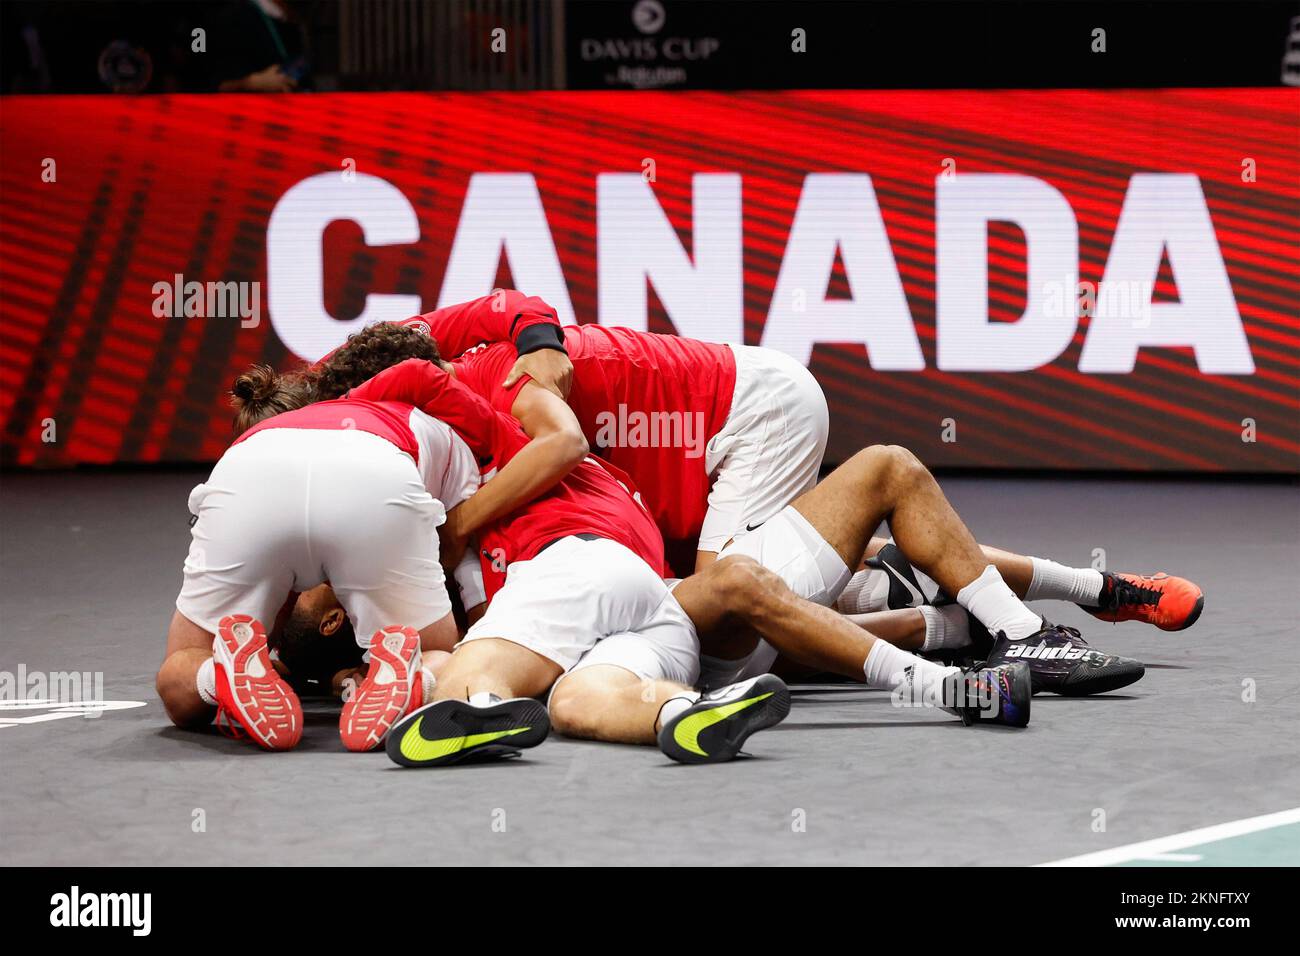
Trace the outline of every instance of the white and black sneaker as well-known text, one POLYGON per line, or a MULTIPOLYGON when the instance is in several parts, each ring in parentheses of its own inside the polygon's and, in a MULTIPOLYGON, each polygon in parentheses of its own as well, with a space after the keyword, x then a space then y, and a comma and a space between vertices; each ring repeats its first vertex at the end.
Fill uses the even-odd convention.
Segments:
POLYGON ((891 542, 887 544, 874 556, 865 561, 866 567, 883 572, 889 577, 889 588, 887 598, 887 607, 892 610, 917 607, 929 603, 919 583, 912 566, 897 545, 891 542))

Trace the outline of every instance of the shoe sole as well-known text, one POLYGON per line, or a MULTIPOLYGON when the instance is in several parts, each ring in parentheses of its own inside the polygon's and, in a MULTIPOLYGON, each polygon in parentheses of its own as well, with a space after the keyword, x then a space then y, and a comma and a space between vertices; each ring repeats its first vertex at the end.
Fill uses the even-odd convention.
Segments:
POLYGON ((663 753, 675 761, 687 764, 719 763, 734 759, 747 739, 754 733, 783 721, 789 713, 791 704, 790 692, 783 681, 773 675, 764 675, 757 680, 747 695, 739 701, 732 701, 701 709, 690 708, 662 727, 658 736, 658 743, 663 753), (688 730, 686 742, 679 740, 676 731, 687 718, 711 712, 726 706, 757 698, 757 702, 720 719, 690 735, 688 730))
POLYGON ((385 742, 386 754, 396 763, 405 767, 432 767, 452 765, 461 762, 515 755, 521 750, 537 746, 545 740, 550 730, 549 714, 543 704, 530 698, 519 698, 500 702, 488 707, 476 707, 463 700, 442 700, 422 707, 401 720, 390 731, 385 742))
POLYGON ((1100 668, 1080 667, 1067 676, 1063 682, 1054 687, 1042 689, 1062 696, 1073 697, 1088 696, 1110 692, 1130 685, 1141 679, 1145 672, 1145 665, 1138 661, 1129 659, 1121 659, 1117 662, 1100 668))
POLYGON ((300 742, 303 730, 303 719, 301 705, 295 693, 279 676, 271 663, 264 626, 254 618, 243 614, 224 617, 220 622, 218 636, 214 643, 216 676, 219 688, 224 685, 236 719, 254 741, 267 750, 289 750, 300 742))
POLYGON ((340 736, 346 749, 353 752, 366 752, 379 747, 392 727, 409 708, 414 687, 414 678, 418 671, 420 636, 413 628, 391 625, 377 631, 372 637, 370 646, 371 662, 366 677, 356 692, 344 705, 340 718, 340 736), (386 677, 382 684, 375 678, 386 677))

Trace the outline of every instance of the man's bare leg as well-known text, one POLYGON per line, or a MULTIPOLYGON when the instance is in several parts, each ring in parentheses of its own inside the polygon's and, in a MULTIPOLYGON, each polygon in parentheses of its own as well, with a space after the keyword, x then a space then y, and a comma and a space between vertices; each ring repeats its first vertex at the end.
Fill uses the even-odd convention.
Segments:
POLYGON ((693 689, 672 681, 645 679, 620 666, 601 664, 587 667, 566 676, 558 682, 548 704, 554 729, 565 736, 626 744, 654 744, 659 728, 658 718, 665 702, 675 697, 694 696, 693 689))
POLYGON ((793 506, 850 567, 857 567, 878 525, 886 520, 899 547, 914 565, 927 574, 992 632, 1003 631, 1013 640, 1030 636, 1041 628, 1041 619, 1027 608, 1000 578, 931 475, 913 454, 898 446, 873 446, 858 453, 814 488, 797 499, 793 506))
POLYGON ((724 558, 679 583, 672 594, 691 619, 702 637, 720 631, 730 631, 741 625, 760 634, 779 651, 804 666, 866 682, 865 664, 879 638, 833 610, 799 598, 778 576, 751 559, 739 556, 724 558))
MULTIPOLYGON (((986 545, 980 544, 979 547, 987 563, 995 566, 1003 579, 1018 597, 1025 599, 1033 579, 1033 562, 1031 558, 986 545)), ((875 556, 889 543, 889 539, 880 537, 872 537, 857 570, 866 569, 866 560, 875 556)))
MULTIPOLYGON (((175 611, 168 630, 165 657, 156 678, 156 689, 171 723, 185 729, 198 729, 210 724, 216 713, 215 705, 204 700, 199 691, 199 675, 204 663, 212 660, 212 647, 214 636, 175 611)), ((215 682, 209 692, 215 699, 215 682)))
POLYGON ((422 663, 431 666, 437 678, 431 702, 399 719, 385 739, 385 751, 399 765, 411 767, 447 766, 471 758, 508 756, 542 743, 550 732, 550 722, 545 706, 534 698, 546 692, 563 671, 559 665, 521 645, 505 639, 485 638, 461 643, 441 667, 426 650, 422 663))
MULTIPOLYGON (((702 635, 741 624, 758 632, 781 654, 814 670, 839 674, 875 688, 910 691, 904 699, 938 704, 946 709, 965 708, 968 684, 959 681, 960 669, 943 666, 898 649, 832 609, 802 599, 791 590, 779 576, 744 555, 723 558, 679 584, 673 594, 702 635)), ((998 689, 1000 709, 981 713, 1020 726, 1028 720, 1029 681, 1027 672, 998 689)))
POLYGON ((468 700, 477 694, 489 693, 503 699, 538 696, 545 693, 564 671, 558 664, 514 642, 495 638, 483 638, 461 644, 441 668, 433 697, 435 701, 453 699, 468 700))
POLYGON ((851 623, 898 648, 914 652, 922 650, 925 642, 927 627, 923 611, 917 607, 860 614, 843 614, 842 616, 851 623))

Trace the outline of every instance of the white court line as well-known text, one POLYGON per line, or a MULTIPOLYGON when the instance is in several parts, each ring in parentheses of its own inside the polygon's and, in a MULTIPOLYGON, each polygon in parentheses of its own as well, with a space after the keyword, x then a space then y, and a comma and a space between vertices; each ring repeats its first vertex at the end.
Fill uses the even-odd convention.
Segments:
POLYGON ((1125 862, 1158 859, 1163 856, 1186 848, 1219 841, 1260 831, 1300 822, 1300 807, 1183 832, 1155 839, 1040 864, 1045 867, 1080 866, 1106 866, 1125 862))

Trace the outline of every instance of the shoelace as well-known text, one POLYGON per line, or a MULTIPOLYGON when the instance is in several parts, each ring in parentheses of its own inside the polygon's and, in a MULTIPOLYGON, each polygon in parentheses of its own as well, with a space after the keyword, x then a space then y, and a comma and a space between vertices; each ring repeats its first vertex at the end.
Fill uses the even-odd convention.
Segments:
POLYGON ((229 711, 224 705, 219 703, 214 723, 219 733, 231 739, 242 739, 248 735, 237 719, 231 715, 229 711))
POLYGON ((1139 585, 1119 576, 1115 575, 1112 579, 1112 589, 1107 609, 1111 611, 1116 611, 1123 605, 1158 605, 1162 593, 1156 589, 1139 585))
POLYGON ((1064 634, 1066 639, 1084 646, 1088 646, 1087 642, 1082 638, 1079 630, 1072 627, 1060 625, 1053 625, 1053 631, 1064 634))

